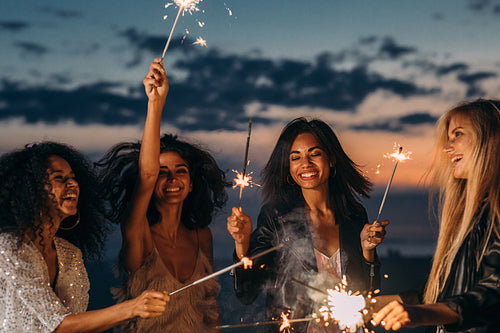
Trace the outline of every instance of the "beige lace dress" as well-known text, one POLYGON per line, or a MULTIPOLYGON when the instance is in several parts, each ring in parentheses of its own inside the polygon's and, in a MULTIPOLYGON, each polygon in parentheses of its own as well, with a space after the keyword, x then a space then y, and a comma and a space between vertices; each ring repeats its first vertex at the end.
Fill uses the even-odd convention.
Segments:
MULTIPOLYGON (((138 318, 130 321, 120 329, 124 332, 165 332, 174 333, 197 332, 201 333, 208 332, 220 332, 212 328, 218 323, 219 311, 217 300, 217 296, 220 290, 220 286, 215 279, 210 279, 171 296, 166 310, 163 315, 155 318, 145 319, 138 318)), ((208 259, 199 248, 195 266, 192 276, 186 281, 181 283, 171 274, 164 264, 155 248, 145 260, 142 266, 135 272, 129 276, 127 284, 123 288, 111 290, 119 301, 139 296, 145 289, 171 292, 191 283, 214 272, 208 259)))

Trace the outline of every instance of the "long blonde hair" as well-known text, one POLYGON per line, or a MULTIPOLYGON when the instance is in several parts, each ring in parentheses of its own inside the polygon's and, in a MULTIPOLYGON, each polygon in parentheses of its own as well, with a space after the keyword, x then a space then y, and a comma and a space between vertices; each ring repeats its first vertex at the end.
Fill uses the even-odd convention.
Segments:
POLYGON ((474 215, 482 205, 484 200, 489 209, 489 215, 490 223, 480 251, 475 253, 477 270, 484 254, 490 236, 493 231, 500 235, 500 101, 479 99, 474 101, 461 104, 444 114, 437 123, 437 137, 432 162, 426 177, 431 180, 431 199, 437 192, 439 200, 440 230, 436 249, 430 274, 424 292, 424 303, 435 303, 443 289, 450 272, 452 264, 460 247, 473 228, 475 223, 474 215), (453 168, 449 158, 443 150, 448 141, 448 131, 450 122, 453 117, 463 117, 469 120, 472 126, 472 154, 466 179, 458 179, 453 176, 453 168))

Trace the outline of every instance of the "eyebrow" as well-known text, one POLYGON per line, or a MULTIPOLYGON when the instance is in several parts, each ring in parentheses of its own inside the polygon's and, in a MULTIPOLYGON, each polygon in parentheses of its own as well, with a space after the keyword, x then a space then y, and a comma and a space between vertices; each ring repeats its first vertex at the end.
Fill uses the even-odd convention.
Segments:
POLYGON ((462 129, 464 128, 462 126, 459 126, 455 127, 452 131, 451 129, 451 134, 455 133, 457 131, 455 130, 462 129))
MULTIPOLYGON (((314 146, 310 148, 306 151, 309 152, 310 152, 314 150, 314 149, 318 149, 322 150, 324 149, 319 146, 314 146)), ((295 153, 296 154, 301 153, 298 151, 291 151, 289 155, 290 155, 295 153)))
MULTIPOLYGON (((178 163, 180 164, 176 164, 175 167, 184 167, 189 168, 187 164, 183 163, 178 163)), ((168 169, 168 166, 160 166, 160 169, 168 169)))

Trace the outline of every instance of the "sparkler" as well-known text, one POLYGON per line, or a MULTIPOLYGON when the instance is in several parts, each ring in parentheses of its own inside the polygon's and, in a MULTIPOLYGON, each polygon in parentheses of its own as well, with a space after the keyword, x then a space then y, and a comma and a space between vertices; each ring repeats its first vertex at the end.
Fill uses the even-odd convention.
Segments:
POLYGON ((310 318, 305 317, 307 318, 290 319, 286 318, 286 322, 282 317, 281 320, 274 320, 270 321, 258 322, 242 324, 228 325, 223 325, 217 326, 214 328, 219 329, 227 329, 238 328, 253 327, 269 325, 280 325, 280 331, 289 327, 282 327, 283 325, 301 322, 310 321, 314 319, 315 318, 309 317, 310 318))
POLYGON ((395 161, 394 166, 387 185, 378 213, 376 220, 376 222, 379 221, 380 216, 384 206, 388 192, 390 188, 395 171, 398 164, 398 162, 403 161, 407 159, 410 159, 409 154, 410 156, 411 152, 404 154, 402 153, 403 147, 399 146, 399 147, 394 153, 385 155, 383 156, 389 158, 393 157, 395 161))
POLYGON ((285 245, 282 242, 281 244, 263 251, 249 258, 242 258, 242 260, 234 264, 220 270, 197 280, 190 284, 169 293, 168 295, 171 296, 177 293, 196 285, 210 279, 222 274, 234 268, 238 267, 242 265, 249 265, 248 260, 252 261, 257 258, 279 249, 285 245))
POLYGON ((196 10, 197 10, 196 5, 202 0, 174 0, 175 3, 179 8, 178 12, 170 33, 163 51, 162 58, 164 58, 167 50, 169 46, 172 36, 178 22, 181 13, 185 11, 193 12, 191 11, 196 10))
POLYGON ((240 187, 239 198, 239 202, 238 206, 241 207, 241 202, 242 198, 243 188, 250 185, 251 176, 250 178, 249 175, 246 175, 246 169, 248 162, 248 155, 251 133, 252 119, 249 120, 248 129, 248 134, 246 144, 243 170, 241 174, 237 172, 237 178, 234 179, 235 183, 234 187, 239 186, 240 187))

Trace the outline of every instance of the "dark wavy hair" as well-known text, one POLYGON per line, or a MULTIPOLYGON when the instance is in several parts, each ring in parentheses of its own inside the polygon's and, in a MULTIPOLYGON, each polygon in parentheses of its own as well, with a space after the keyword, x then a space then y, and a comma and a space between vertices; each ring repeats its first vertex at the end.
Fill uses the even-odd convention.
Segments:
MULTIPOLYGON (((41 235, 40 216, 48 212, 50 202, 53 198, 49 192, 50 186, 47 170, 49 166, 49 157, 54 156, 60 157, 67 161, 75 174, 80 190, 79 198, 77 207, 80 215, 80 222, 73 230, 65 230, 59 229, 56 235, 69 241, 81 249, 84 256, 96 259, 101 258, 103 248, 109 229, 109 225, 104 217, 105 209, 98 181, 89 161, 80 153, 68 145, 49 141, 28 145, 23 149, 7 153, 0 157, 0 232, 9 232, 15 234, 21 241, 28 229, 32 229, 35 234, 41 235)), ((74 216, 70 216, 61 222, 61 225, 67 224, 72 225, 76 221, 74 216)))
MULTIPOLYGON (((192 190, 184 201, 182 210, 181 223, 189 229, 204 228, 212 222, 213 214, 224 206, 227 200, 226 187, 231 185, 225 178, 225 173, 220 169, 212 156, 206 151, 192 144, 178 139, 176 135, 164 134, 160 140, 160 153, 175 152, 187 162, 192 185, 192 190)), ((109 218, 115 223, 123 223, 127 211, 132 201, 139 174, 139 157, 141 141, 120 143, 110 149, 96 165, 101 168, 100 178, 105 190, 105 195, 111 207, 109 218)), ((147 218, 150 225, 158 223, 161 217, 154 204, 154 200, 150 200, 147 214, 147 218)))
POLYGON ((337 137, 330 126, 321 120, 316 119, 308 120, 304 116, 293 120, 284 127, 268 161, 262 173, 263 177, 263 197, 264 203, 277 207, 282 213, 287 212, 304 203, 301 188, 296 184, 290 181, 290 166, 289 157, 292 145, 298 135, 304 133, 310 133, 315 136, 328 158, 334 165, 330 171, 329 186, 330 202, 336 215, 347 217, 361 209, 359 199, 360 195, 368 199, 372 184, 361 172, 356 164, 345 153, 337 137))

